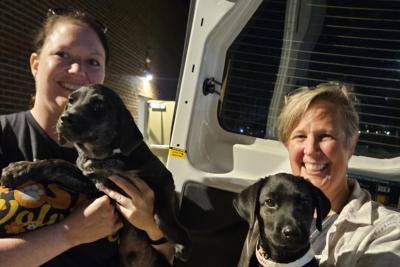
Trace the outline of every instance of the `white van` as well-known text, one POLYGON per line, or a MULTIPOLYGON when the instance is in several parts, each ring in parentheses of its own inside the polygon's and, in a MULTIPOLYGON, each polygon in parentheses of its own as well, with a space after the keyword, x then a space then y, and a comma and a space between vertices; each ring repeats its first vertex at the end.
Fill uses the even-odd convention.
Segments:
POLYGON ((236 214, 232 205, 232 199, 235 194, 261 177, 279 172, 290 172, 287 152, 276 136, 275 123, 287 93, 300 86, 311 86, 329 80, 346 82, 354 85, 360 119, 360 139, 356 151, 349 164, 349 176, 358 179, 363 187, 369 189, 374 199, 392 208, 399 208, 400 170, 400 1, 316 0, 192 0, 187 35, 185 57, 182 68, 167 166, 174 176, 177 189, 181 194, 181 219, 192 235, 194 244, 192 259, 187 263, 177 262, 175 266, 234 267, 239 257, 247 226, 236 214))

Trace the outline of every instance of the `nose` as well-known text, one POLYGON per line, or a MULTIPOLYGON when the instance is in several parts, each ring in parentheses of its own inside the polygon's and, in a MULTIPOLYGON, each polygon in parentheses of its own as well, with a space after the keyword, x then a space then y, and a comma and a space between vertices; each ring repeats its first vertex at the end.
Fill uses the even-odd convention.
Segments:
POLYGON ((297 230, 294 226, 286 226, 282 228, 282 234, 285 238, 289 239, 292 239, 296 238, 299 234, 297 230))
POLYGON ((78 73, 83 72, 82 64, 79 62, 74 62, 70 65, 69 72, 70 73, 78 73))
POLYGON ((319 151, 319 145, 317 141, 314 137, 310 136, 308 136, 305 143, 304 144, 304 154, 309 155, 310 155, 319 151))
POLYGON ((61 124, 66 125, 71 125, 76 124, 76 123, 78 120, 78 116, 74 114, 69 113, 65 113, 60 116, 60 118, 61 124))
POLYGON ((82 82, 85 84, 90 84, 91 82, 91 80, 87 71, 84 66, 84 64, 80 61, 76 60, 70 64, 70 66, 68 70, 69 75, 74 75, 77 80, 78 81, 82 82))

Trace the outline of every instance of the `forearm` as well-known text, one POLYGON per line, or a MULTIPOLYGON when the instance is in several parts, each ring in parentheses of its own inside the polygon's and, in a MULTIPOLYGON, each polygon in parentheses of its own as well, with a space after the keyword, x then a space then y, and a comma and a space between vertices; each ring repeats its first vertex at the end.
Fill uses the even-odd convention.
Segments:
POLYGON ((66 230, 63 224, 59 223, 38 229, 32 232, 22 234, 14 237, 0 238, 0 260, 1 266, 16 267, 23 267, 38 266, 46 262, 72 247, 72 243, 67 239, 65 237, 66 230))
MULTIPOLYGON (((156 251, 164 256, 170 264, 172 264, 174 259, 174 248, 172 243, 168 242, 166 242, 166 243, 158 245, 152 245, 152 246, 156 251)), ((164 237, 164 235, 157 225, 155 225, 146 231, 148 235, 151 240, 158 240, 164 237)))

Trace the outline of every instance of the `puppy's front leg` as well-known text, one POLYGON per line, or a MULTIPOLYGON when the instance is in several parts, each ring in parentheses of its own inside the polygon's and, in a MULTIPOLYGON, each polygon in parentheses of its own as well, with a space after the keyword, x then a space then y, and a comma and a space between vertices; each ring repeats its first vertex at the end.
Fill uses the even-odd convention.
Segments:
POLYGON ((23 184, 29 181, 37 182, 46 181, 53 182, 75 191, 82 192, 90 192, 94 191, 93 186, 88 179, 88 178, 84 176, 78 168, 73 164, 64 160, 54 159, 47 159, 49 160, 25 161, 16 162, 10 164, 2 170, 2 175, 0 181, 1 185, 14 189, 23 184))
POLYGON ((2 173, 0 180, 0 184, 9 188, 14 188, 19 186, 28 181, 28 175, 30 172, 33 162, 27 161, 21 161, 17 162, 14 162, 9 164, 7 167, 3 168, 2 173))

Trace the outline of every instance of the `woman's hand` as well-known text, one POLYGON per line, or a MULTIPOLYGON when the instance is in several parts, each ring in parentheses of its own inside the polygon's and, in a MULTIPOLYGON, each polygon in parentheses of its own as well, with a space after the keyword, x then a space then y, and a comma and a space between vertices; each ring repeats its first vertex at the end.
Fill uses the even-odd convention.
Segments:
POLYGON ((119 215, 114 206, 111 202, 108 196, 102 196, 89 203, 87 203, 79 207, 69 216, 65 220, 61 222, 66 230, 66 238, 73 246, 85 243, 89 243, 105 237, 116 232, 123 225, 119 217, 119 215))
POLYGON ((137 177, 133 176, 122 177, 115 175, 107 177, 125 192, 126 196, 119 193, 106 187, 102 191, 116 201, 116 207, 125 218, 134 226, 145 231, 151 240, 157 240, 163 237, 163 234, 156 223, 154 217, 154 192, 144 181, 137 177))
MULTIPOLYGON (((116 201, 116 207, 125 218, 134 226, 145 231, 151 240, 158 240, 165 236, 159 228, 154 219, 154 192, 144 181, 139 178, 134 176, 130 176, 123 178, 116 175, 113 175, 108 178, 124 191, 126 196, 119 193, 106 187, 103 187, 102 191, 116 201)), ((153 245, 153 248, 164 256, 171 265, 174 258, 174 250, 171 243, 168 242, 160 245, 153 245)))

